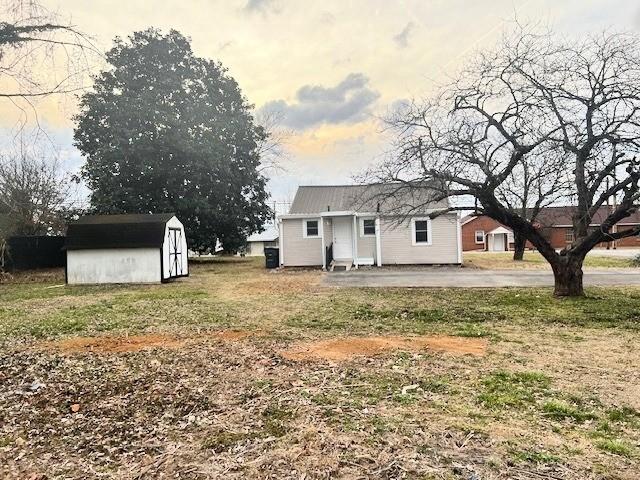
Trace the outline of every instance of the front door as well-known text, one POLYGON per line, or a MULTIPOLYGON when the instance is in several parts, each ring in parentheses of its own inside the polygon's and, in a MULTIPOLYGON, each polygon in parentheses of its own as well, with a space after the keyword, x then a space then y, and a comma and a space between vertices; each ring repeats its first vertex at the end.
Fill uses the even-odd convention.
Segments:
POLYGON ((169 228, 169 277, 176 277, 184 275, 182 256, 182 230, 177 228, 169 228))
POLYGON ((338 260, 353 259, 352 228, 353 219, 350 217, 333 217, 333 257, 338 260))
POLYGON ((505 251, 505 234, 494 234, 493 237, 494 237, 493 246, 493 251, 505 251))

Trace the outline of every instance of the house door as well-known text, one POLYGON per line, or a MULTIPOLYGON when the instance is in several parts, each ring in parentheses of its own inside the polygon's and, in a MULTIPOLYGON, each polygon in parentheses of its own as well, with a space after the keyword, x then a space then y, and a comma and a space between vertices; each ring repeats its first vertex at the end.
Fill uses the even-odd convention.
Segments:
POLYGON ((505 234, 494 234, 493 237, 493 251, 505 251, 505 234))
POLYGON ((350 217, 335 217, 333 220, 333 257, 338 260, 349 259, 353 259, 352 230, 352 225, 353 219, 350 217))
POLYGON ((182 230, 178 228, 169 228, 169 277, 176 277, 184 275, 184 268, 182 258, 182 230))

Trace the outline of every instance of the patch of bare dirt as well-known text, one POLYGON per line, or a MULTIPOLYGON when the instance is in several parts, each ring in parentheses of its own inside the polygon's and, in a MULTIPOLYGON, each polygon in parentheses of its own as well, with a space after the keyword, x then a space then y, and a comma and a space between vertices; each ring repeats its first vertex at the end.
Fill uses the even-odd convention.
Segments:
POLYGON ((116 353, 131 352, 154 348, 176 348, 183 345, 185 341, 171 336, 158 334, 150 334, 146 335, 120 336, 74 337, 52 342, 48 342, 43 345, 44 349, 56 350, 62 353, 116 353))
POLYGON ((222 330, 203 335, 197 338, 181 338, 164 334, 151 334, 124 336, 74 337, 40 344, 40 349, 52 350, 67 354, 76 353, 115 353, 134 352, 154 348, 179 348, 189 341, 195 341, 207 338, 213 338, 225 341, 234 341, 241 340, 250 336, 252 332, 241 330, 222 330))
POLYGON ((293 361, 318 360, 343 361, 362 356, 373 356, 396 350, 414 351, 430 350, 458 354, 467 354, 481 356, 485 354, 487 346, 487 341, 483 339, 443 336, 420 336, 412 337, 390 336, 378 337, 350 337, 302 343, 291 348, 280 352, 280 356, 293 361))

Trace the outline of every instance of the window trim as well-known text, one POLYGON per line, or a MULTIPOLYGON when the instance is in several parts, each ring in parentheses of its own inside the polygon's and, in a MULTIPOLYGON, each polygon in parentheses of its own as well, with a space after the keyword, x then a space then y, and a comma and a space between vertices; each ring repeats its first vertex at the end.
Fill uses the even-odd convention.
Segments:
POLYGON ((565 243, 570 244, 574 242, 575 240, 575 238, 573 230, 567 228, 565 231, 565 243))
POLYGON ((320 238, 321 238, 321 219, 319 218, 306 218, 308 219, 303 219, 302 226, 303 234, 303 238, 315 239, 320 238), (317 225, 318 231, 317 235, 308 235, 307 230, 307 223, 311 221, 313 221, 317 222, 317 225))
POLYGON ((360 237, 369 238, 375 237, 377 233, 377 229, 375 219, 375 217, 360 217, 359 220, 359 225, 360 237), (366 234, 364 231, 364 222, 366 221, 373 221, 374 223, 374 233, 370 234, 366 234))
POLYGON ((428 246, 432 245, 432 223, 431 218, 427 217, 419 217, 411 219, 411 238, 413 246, 428 246), (416 221, 427 221, 427 242, 416 242, 416 221))
POLYGON ((474 232, 474 236, 475 244, 485 244, 486 238, 486 234, 485 230, 477 230, 474 232), (478 241, 478 233, 482 233, 482 241, 478 241))

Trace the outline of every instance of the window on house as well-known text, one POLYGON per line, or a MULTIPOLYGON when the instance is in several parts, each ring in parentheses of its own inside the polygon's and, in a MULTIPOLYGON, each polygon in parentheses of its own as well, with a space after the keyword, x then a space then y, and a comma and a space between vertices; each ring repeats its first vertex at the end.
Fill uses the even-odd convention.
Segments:
POLYGON ((413 245, 426 245, 430 244, 431 237, 430 232, 430 219, 414 219, 413 222, 413 245))
POLYGON ((572 230, 567 229, 565 232, 565 239, 566 243, 573 243, 574 241, 574 235, 572 230))
POLYGON ((483 230, 479 230, 475 231, 475 243, 478 244, 484 244, 485 240, 485 231, 483 230))
POLYGON ((375 219, 362 219, 361 224, 362 228, 361 229, 361 235, 364 236, 375 236, 376 232, 375 221, 375 219))
POLYGON ((319 220, 304 220, 304 238, 310 238, 319 237, 319 220))

